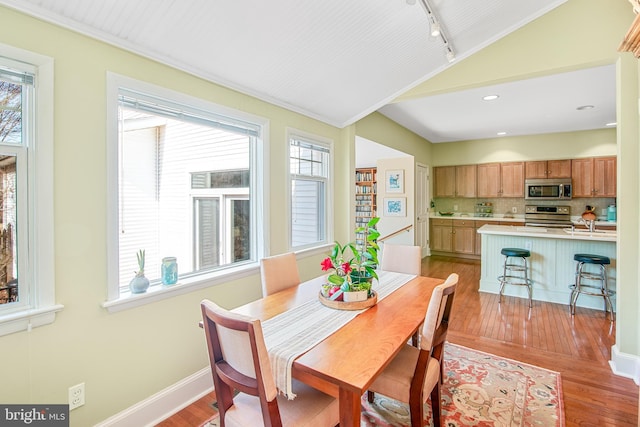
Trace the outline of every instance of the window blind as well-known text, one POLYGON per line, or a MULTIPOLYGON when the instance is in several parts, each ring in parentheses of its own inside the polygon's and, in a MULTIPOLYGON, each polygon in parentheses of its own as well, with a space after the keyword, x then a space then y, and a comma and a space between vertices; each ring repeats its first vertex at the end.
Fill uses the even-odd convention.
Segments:
POLYGON ((247 135, 256 137, 259 136, 259 127, 251 123, 241 121, 206 111, 199 110, 195 108, 186 106, 170 101, 135 92, 127 89, 119 89, 119 104, 124 107, 164 117, 181 120, 213 127, 238 134, 247 135))

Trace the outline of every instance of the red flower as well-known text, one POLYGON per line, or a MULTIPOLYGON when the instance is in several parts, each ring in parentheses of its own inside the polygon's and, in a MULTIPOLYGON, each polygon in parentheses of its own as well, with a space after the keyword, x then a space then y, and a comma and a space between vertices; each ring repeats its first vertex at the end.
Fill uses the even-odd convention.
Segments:
POLYGON ((345 274, 349 274, 352 270, 351 264, 348 262, 346 262, 342 264, 342 268, 345 274))
POLYGON ((333 268, 333 265, 330 258, 326 258, 321 262, 322 270, 325 271, 326 271, 333 268))

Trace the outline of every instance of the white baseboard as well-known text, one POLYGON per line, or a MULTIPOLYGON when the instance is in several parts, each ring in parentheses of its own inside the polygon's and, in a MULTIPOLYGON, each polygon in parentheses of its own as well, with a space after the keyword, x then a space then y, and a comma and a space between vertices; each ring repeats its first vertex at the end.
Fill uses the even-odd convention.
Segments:
POLYGON ((107 419, 97 424, 96 427, 119 427, 142 426, 153 426, 204 396, 213 390, 213 383, 210 368, 208 367, 199 371, 163 390, 107 419))
POLYGON ((632 379, 636 384, 640 386, 640 357, 635 355, 628 354, 620 352, 617 345, 613 345, 612 348, 610 366, 614 374, 632 379))

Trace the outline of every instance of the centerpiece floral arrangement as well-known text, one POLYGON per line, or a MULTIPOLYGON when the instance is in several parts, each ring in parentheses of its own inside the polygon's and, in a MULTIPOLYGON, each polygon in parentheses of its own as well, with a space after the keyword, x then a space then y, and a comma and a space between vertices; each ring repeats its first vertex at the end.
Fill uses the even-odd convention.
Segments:
POLYGON ((345 292, 367 291, 367 298, 372 296, 371 288, 373 279, 379 279, 375 270, 378 264, 378 255, 379 247, 376 241, 381 234, 374 228, 380 218, 375 216, 367 224, 356 229, 354 233, 362 239, 351 242, 342 245, 336 241, 331 253, 321 264, 323 271, 331 271, 327 278, 327 283, 323 284, 321 293, 324 297, 332 300, 341 301, 345 292))

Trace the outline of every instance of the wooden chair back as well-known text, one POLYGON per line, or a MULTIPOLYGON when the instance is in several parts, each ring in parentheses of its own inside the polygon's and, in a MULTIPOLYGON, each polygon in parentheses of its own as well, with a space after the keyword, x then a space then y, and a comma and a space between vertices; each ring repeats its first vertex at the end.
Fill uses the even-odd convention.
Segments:
POLYGON ((277 392, 259 320, 225 310, 209 300, 202 300, 201 305, 202 315, 214 385, 218 402, 221 423, 224 427, 225 414, 233 405, 234 390, 236 390, 259 398, 264 426, 274 426, 282 424, 277 399, 277 392))

